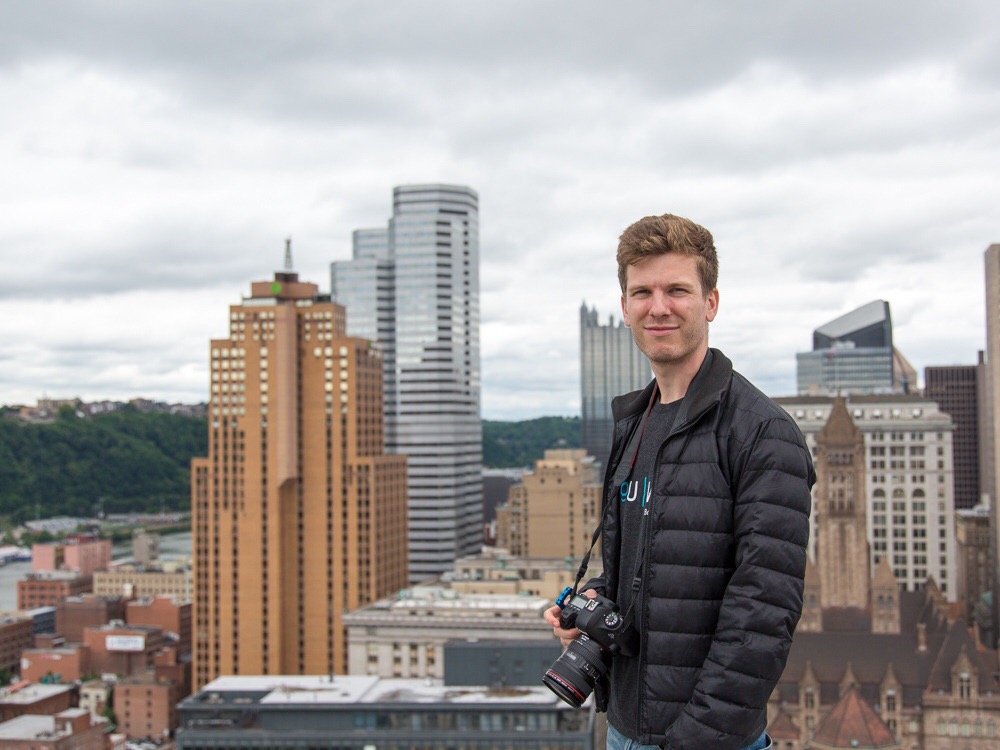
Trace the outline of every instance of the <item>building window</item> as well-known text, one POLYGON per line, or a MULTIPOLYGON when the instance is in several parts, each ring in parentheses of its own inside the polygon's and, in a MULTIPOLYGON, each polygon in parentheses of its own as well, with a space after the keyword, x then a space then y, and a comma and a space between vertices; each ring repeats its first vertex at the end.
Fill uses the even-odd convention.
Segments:
POLYGON ((965 700, 971 699, 971 676, 967 673, 961 673, 959 677, 959 695, 960 699, 965 700))

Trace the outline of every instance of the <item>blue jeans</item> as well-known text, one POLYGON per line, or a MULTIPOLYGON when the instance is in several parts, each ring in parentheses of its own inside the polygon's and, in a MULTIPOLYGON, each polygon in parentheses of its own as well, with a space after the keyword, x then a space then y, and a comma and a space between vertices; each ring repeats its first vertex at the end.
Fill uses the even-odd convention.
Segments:
MULTIPOLYGON (((659 750, 658 746, 650 745, 642 745, 624 736, 610 724, 608 724, 607 741, 606 750, 659 750)), ((765 750, 771 747, 771 740, 764 732, 757 740, 742 750, 765 750)))

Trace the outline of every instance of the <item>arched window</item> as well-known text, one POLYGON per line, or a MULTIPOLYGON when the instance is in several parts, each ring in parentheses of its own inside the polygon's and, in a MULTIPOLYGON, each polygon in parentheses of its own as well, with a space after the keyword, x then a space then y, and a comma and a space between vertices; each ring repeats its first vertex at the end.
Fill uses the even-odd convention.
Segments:
POLYGON ((905 491, 901 488, 897 488, 893 490, 892 498, 896 498, 905 498, 905 491))
POLYGON ((960 699, 965 700, 971 699, 972 688, 971 683, 971 677, 969 673, 964 673, 964 672, 959 675, 959 695, 960 699))
POLYGON ((913 491, 912 496, 914 498, 925 498, 925 493, 923 489, 918 488, 913 491))
POLYGON ((886 497, 884 489, 878 488, 872 492, 873 498, 884 498, 886 497))

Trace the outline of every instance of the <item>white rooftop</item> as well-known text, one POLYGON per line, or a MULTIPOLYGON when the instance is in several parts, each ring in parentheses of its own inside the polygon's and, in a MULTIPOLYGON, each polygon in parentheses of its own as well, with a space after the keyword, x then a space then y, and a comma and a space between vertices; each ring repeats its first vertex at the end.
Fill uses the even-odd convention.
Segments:
POLYGON ((355 612, 362 612, 369 608, 401 610, 420 608, 427 610, 439 609, 450 612, 457 610, 542 611, 551 605, 547 598, 537 596, 487 593, 465 593, 454 590, 447 586, 416 586, 400 591, 396 596, 380 600, 355 612))
POLYGON ((481 686, 446 686, 439 680, 395 678, 390 679, 367 676, 316 675, 312 676, 251 676, 239 675, 220 677, 204 686, 199 694, 237 692, 267 692, 259 703, 267 705, 338 704, 369 703, 528 703, 546 705, 561 705, 559 699, 540 683, 537 687, 516 687, 494 690, 481 686))
POLYGON ((62 684, 42 684, 38 683, 27 685, 17 690, 10 688, 0 690, 0 703, 11 704, 29 704, 71 691, 74 686, 62 684))
POLYGON ((42 738, 42 735, 47 735, 51 738, 55 736, 55 717, 48 715, 29 715, 20 716, 0 724, 0 739, 11 740, 34 740, 42 738))
POLYGON ((460 596, 444 598, 413 596, 391 602, 391 609, 410 609, 417 607, 428 609, 438 609, 450 611, 468 609, 478 610, 523 611, 545 610, 549 605, 549 600, 543 597, 531 596, 519 596, 503 594, 465 594, 460 596))

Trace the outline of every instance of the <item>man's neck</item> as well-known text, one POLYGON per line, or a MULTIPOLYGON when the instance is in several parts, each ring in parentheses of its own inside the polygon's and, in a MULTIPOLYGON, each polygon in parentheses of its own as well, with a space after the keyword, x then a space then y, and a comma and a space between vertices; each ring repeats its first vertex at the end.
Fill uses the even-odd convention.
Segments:
POLYGON ((666 364, 653 364, 652 368, 660 394, 660 403, 670 403, 683 398, 707 355, 707 345, 704 349, 682 362, 666 364))

